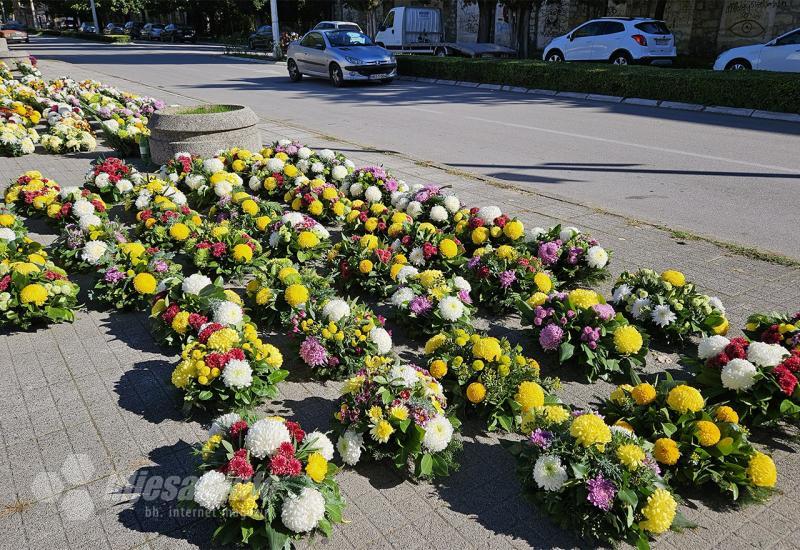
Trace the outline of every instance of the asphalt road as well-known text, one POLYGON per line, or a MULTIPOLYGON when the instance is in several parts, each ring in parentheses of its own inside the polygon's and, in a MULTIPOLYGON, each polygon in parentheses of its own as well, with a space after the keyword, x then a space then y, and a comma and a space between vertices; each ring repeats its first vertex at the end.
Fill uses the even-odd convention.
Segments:
POLYGON ((212 102, 233 102, 248 105, 260 115, 363 144, 445 164, 461 170, 492 176, 510 183, 628 216, 800 259, 800 124, 729 116, 534 96, 458 87, 399 82, 387 86, 359 85, 340 90, 324 81, 305 79, 300 83, 289 82, 283 65, 256 63, 222 56, 219 46, 140 44, 115 46, 40 37, 25 48, 38 57, 83 64, 98 72, 152 85, 187 98, 212 102))

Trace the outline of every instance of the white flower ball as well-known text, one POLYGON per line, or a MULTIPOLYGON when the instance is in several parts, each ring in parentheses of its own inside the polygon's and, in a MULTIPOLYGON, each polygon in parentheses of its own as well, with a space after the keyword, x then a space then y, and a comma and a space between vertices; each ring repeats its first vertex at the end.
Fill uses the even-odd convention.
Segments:
POLYGON ((407 205, 405 209, 406 213, 410 216, 415 219, 422 213, 423 207, 421 203, 417 201, 410 201, 407 205))
POLYGON ((715 296, 713 297, 709 297, 709 304, 720 313, 724 315, 726 310, 720 298, 715 296))
POLYGON ((248 186, 252 191, 256 191, 260 190, 262 183, 260 179, 256 176, 251 176, 248 181, 248 186))
POLYGON ((137 198, 135 202, 135 207, 136 205, 137 210, 142 210, 146 209, 149 204, 150 200, 150 193, 141 193, 137 198))
POLYGON ((283 503, 281 513, 281 520, 286 528, 296 533, 303 533, 311 531, 316 527, 320 520, 324 518, 325 510, 325 500, 322 494, 318 490, 307 487, 302 489, 300 495, 290 495, 283 503))
POLYGON ((285 442, 291 442, 291 436, 289 430, 282 421, 275 419, 262 419, 253 424, 248 431, 245 440, 245 447, 257 458, 262 458, 273 455, 278 449, 281 444, 285 442))
POLYGON ((184 279, 182 283, 182 291, 186 294, 197 295, 207 286, 213 284, 209 277, 199 274, 192 274, 184 279))
POLYGON ((268 238, 268 243, 271 248, 277 248, 281 241, 281 232, 279 231, 273 231, 270 235, 269 240, 268 238))
POLYGON ((330 232, 321 224, 317 223, 316 225, 311 228, 311 230, 316 236, 322 240, 326 240, 330 238, 330 232))
POLYGON ((215 194, 219 197, 226 197, 230 195, 233 189, 232 185, 228 180, 223 180, 214 185, 214 190, 215 194))
POLYGON ((444 206, 436 205, 431 208, 430 215, 431 220, 435 222, 442 222, 448 220, 448 213, 444 206))
POLYGON ((300 172, 303 173, 307 173, 310 167, 309 162, 310 161, 302 159, 297 161, 295 165, 300 172))
POLYGON ((366 200, 372 203, 380 202, 382 198, 382 194, 379 188, 373 185, 368 187, 364 192, 366 200))
POLYGON ((558 491, 568 479, 568 474, 566 470, 562 465, 559 457, 551 455, 542 455, 536 462, 534 466, 534 479, 537 485, 546 491, 558 491))
POLYGON ((226 387, 240 389, 251 386, 253 380, 252 373, 252 368, 247 360, 231 359, 228 362, 222 372, 222 379, 226 387))
POLYGON ((326 161, 330 161, 334 159, 335 158, 335 154, 332 150, 328 149, 322 149, 318 154, 319 158, 320 158, 326 161))
POLYGON ((101 226, 103 222, 98 216, 94 214, 89 215, 80 217, 78 220, 78 224, 81 229, 85 231, 92 227, 97 227, 101 226))
POLYGON ((227 413, 218 417, 213 421, 208 433, 209 437, 223 434, 236 422, 242 420, 242 417, 236 413, 227 413))
POLYGON ((231 487, 231 482, 227 480, 225 475, 215 470, 212 470, 205 473, 199 478, 194 487, 194 501, 204 508, 213 511, 219 509, 226 503, 231 487))
POLYGON ((363 191, 363 186, 359 183, 354 183, 350 186, 349 191, 349 193, 351 197, 358 197, 362 195, 363 191))
POLYGON ((444 199, 444 207, 451 213, 456 213, 459 209, 461 205, 459 198, 455 195, 447 195, 444 199))
POLYGON ((749 389, 754 384, 757 371, 756 366, 744 359, 737 359, 730 360, 722 369, 721 374, 721 380, 723 387, 737 391, 749 389))
POLYGON ((399 270, 397 274, 397 281, 400 283, 405 283, 408 278, 418 274, 419 273, 418 269, 412 266, 405 265, 399 270))
POLYGON ((109 120, 103 121, 102 124, 104 126, 111 131, 112 134, 116 134, 119 130, 119 124, 116 120, 110 119, 109 120))
POLYGON ((596 245, 589 248, 586 253, 587 263, 592 269, 602 269, 607 265, 609 256, 606 250, 598 245, 596 245))
POLYGON ((408 257, 410 263, 416 266, 425 266, 425 261, 424 252, 422 248, 418 246, 412 249, 408 257))
POLYGON ((315 174, 319 174, 325 171, 325 165, 321 162, 318 161, 311 164, 311 171, 315 174))
POLYGON ((383 327, 376 327, 371 330, 369 334, 370 340, 375 344, 379 355, 384 355, 389 353, 392 348, 392 339, 388 332, 383 327))
POLYGON ((438 309, 441 317, 447 321, 455 321, 461 318, 464 312, 464 306, 460 299, 453 296, 445 296, 439 301, 438 309))
POLYGON ((231 301, 222 301, 215 306, 213 314, 213 321, 225 325, 237 325, 243 321, 244 314, 242 308, 237 304, 231 301))
POLYGON ((179 176, 177 173, 173 172, 172 172, 167 175, 168 180, 173 183, 177 182, 179 180, 179 176))
POLYGON ((87 200, 83 199, 79 199, 74 202, 72 207, 72 211, 78 218, 90 215, 95 213, 95 208, 93 204, 87 200))
POLYGON ((334 166, 331 172, 331 175, 334 180, 339 181, 343 180, 347 177, 348 173, 347 168, 341 165, 334 166))
POLYGON ((565 242, 581 233, 577 228, 569 226, 562 229, 559 235, 560 240, 565 242))
POLYGON ((298 150, 297 155, 299 159, 303 159, 304 160, 308 159, 312 155, 312 151, 310 148, 303 146, 298 150))
POLYGON ((195 190, 202 186, 206 181, 204 176, 200 174, 188 174, 185 179, 185 183, 190 189, 195 190))
POLYGON ((355 169, 355 165, 354 162, 349 159, 345 159, 343 162, 343 165, 349 170, 351 170, 355 169))
POLYGON ((630 295, 632 291, 631 287, 627 284, 623 284, 614 289, 612 296, 612 301, 615 303, 619 303, 624 300, 630 295))
POLYGON ((414 291, 407 287, 399 287, 393 294, 391 298, 391 302, 395 307, 400 307, 406 304, 412 300, 415 296, 414 291))
POLYGON ((790 355, 789 351, 779 344, 770 344, 762 342, 753 342, 749 344, 747 352, 747 359, 757 366, 769 368, 774 367, 781 363, 786 356, 790 355))
POLYGON ((133 183, 128 179, 121 179, 116 182, 115 186, 118 191, 123 194, 127 194, 133 190, 133 183))
POLYGON ((714 335, 704 338, 702 338, 698 344, 698 357, 703 360, 715 357, 721 353, 730 342, 729 338, 719 335, 714 335))
MULTIPOLYGON (((101 172, 95 177, 94 182, 97 187, 101 189, 107 187, 110 181, 110 178, 108 174, 104 172, 101 172)), ((62 189, 63 194, 64 189, 62 189)))
POLYGON ((422 443, 427 450, 432 453, 436 453, 445 450, 451 441, 454 432, 452 424, 445 416, 440 414, 430 419, 425 427, 425 432, 422 443))
POLYGON ((181 206, 186 205, 187 199, 184 193, 176 189, 174 193, 172 193, 171 199, 176 205, 181 206))
POLYGON ((306 434, 304 441, 310 452, 319 452, 328 462, 334 459, 334 448, 333 444, 326 434, 318 431, 313 431, 313 432, 306 434))
POLYGON ((203 161, 203 169, 208 172, 212 174, 223 171, 225 167, 223 162, 219 158, 213 157, 215 158, 210 158, 203 161))
POLYGON ((485 225, 494 225, 494 220, 502 215, 502 212, 500 208, 496 206, 487 206, 479 209, 477 216, 482 219, 485 225))
POLYGON ((461 290, 467 291, 467 292, 471 291, 471 285, 467 280, 460 276, 455 276, 453 279, 453 285, 456 289, 461 290))
POLYGON ((11 229, 3 226, 0 230, 0 240, 11 241, 16 240, 16 233, 11 229))
POLYGON ((85 243, 83 250, 81 252, 81 258, 91 265, 96 265, 106 252, 109 246, 104 241, 92 240, 85 243))
POLYGON ((540 227, 535 227, 527 231, 525 238, 525 242, 535 242, 539 240, 541 236, 548 232, 544 228, 540 227))
POLYGON ((363 435, 352 430, 348 430, 337 440, 337 449, 344 463, 351 466, 355 466, 360 459, 363 445, 363 435))
POLYGON ((346 301, 341 299, 336 298, 327 302, 323 308, 322 313, 323 317, 327 320, 335 323, 346 317, 349 317, 351 311, 350 307, 346 301))
POLYGON ((289 223, 293 227, 304 222, 305 218, 303 214, 298 212, 288 212, 282 215, 281 220, 284 223, 289 223))
POLYGON ((389 374, 389 379, 391 384, 397 386, 401 386, 409 388, 413 388, 419 379, 417 375, 417 371, 409 365, 397 363, 392 368, 389 374))
POLYGON ((287 147, 292 144, 292 141, 289 139, 284 139, 281 139, 277 142, 279 146, 283 147, 287 147))
POLYGON ((277 158, 271 158, 267 160, 266 166, 268 171, 272 173, 279 173, 283 171, 285 164, 281 159, 277 158))

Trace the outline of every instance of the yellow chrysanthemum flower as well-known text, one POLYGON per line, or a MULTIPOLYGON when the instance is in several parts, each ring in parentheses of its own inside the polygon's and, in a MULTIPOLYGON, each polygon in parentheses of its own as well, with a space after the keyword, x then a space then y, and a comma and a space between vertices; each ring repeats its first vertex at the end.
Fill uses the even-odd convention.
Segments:
POLYGON ((660 438, 655 441, 653 452, 655 459, 660 463, 670 466, 676 464, 681 455, 677 443, 673 440, 669 438, 660 438))
POLYGON ((136 291, 140 294, 147 295, 155 293, 157 286, 157 281, 153 275, 145 272, 146 273, 140 273, 135 276, 133 281, 133 285, 136 291))
POLYGON ((434 378, 441 379, 448 373, 447 364, 444 360, 438 359, 432 362, 429 369, 430 373, 434 378))
POLYGON ((675 287, 682 287, 686 284, 686 280, 685 276, 682 272, 675 270, 665 270, 661 275, 662 280, 669 283, 675 287))
POLYGON ((587 309, 600 303, 599 295, 595 291, 586 289, 579 289, 581 288, 570 291, 569 296, 569 301, 575 309, 587 309))
POLYGON ((591 413, 587 413, 579 416, 574 419, 570 427, 570 434, 581 444, 586 447, 594 445, 603 445, 611 441, 611 432, 609 428, 599 416, 591 413))
POLYGON ((308 462, 305 468, 306 473, 315 483, 320 483, 326 478, 328 467, 328 462, 320 452, 313 452, 308 458, 308 462))
POLYGON ((386 443, 394 432, 395 430, 387 420, 383 419, 373 425, 370 431, 372 438, 376 441, 380 443, 386 443))
POLYGON ((675 517, 677 509, 677 504, 670 492, 664 489, 658 488, 653 494, 648 497, 646 505, 642 509, 642 513, 645 519, 639 523, 640 527, 654 534, 659 534, 669 530, 675 517))
POLYGON ((478 382, 474 382, 469 384, 466 390, 466 396, 469 401, 474 404, 480 403, 485 399, 486 395, 486 387, 482 383, 478 382))
POLYGON ((695 435, 697 438, 700 445, 706 447, 715 445, 719 442, 721 435, 719 428, 712 422, 704 420, 700 420, 695 423, 695 435))
POLYGON ((233 249, 233 257, 237 262, 244 263, 249 263, 252 259, 253 255, 253 251, 251 247, 246 244, 237 244, 233 249))
POLYGON ((617 404, 621 404, 625 401, 627 394, 634 388, 628 384, 624 384, 619 386, 612 391, 610 395, 611 401, 617 404))
POLYGON ((39 307, 43 306, 46 302, 48 297, 48 293, 44 286, 37 283, 33 283, 25 286, 20 292, 20 300, 22 304, 33 304, 39 307))
POLYGON ((667 397, 667 405, 672 409, 681 414, 688 412, 696 412, 702 409, 704 405, 704 400, 701 394, 697 389, 687 385, 682 384, 675 387, 670 391, 667 397))
POLYGON ((657 393, 655 387, 648 383, 640 383, 631 390, 631 395, 637 405, 647 405, 651 403, 655 400, 657 393))
POLYGON ((439 246, 439 250, 441 254, 444 258, 451 258, 455 257, 458 253, 458 247, 456 243, 452 239, 446 238, 440 241, 439 246))
MULTIPOLYGON (((550 292, 553 288, 553 284, 552 280, 550 276, 543 272, 537 272, 534 277, 534 282, 539 290, 539 294, 546 294, 550 292)), ((540 304, 533 304, 531 305, 542 305, 540 304)), ((542 299, 542 304, 544 301, 542 299)))
POLYGON ((508 221, 503 228, 503 232, 506 237, 513 241, 516 241, 524 235, 524 226, 522 222, 517 220, 508 221))
POLYGON ((739 417, 735 410, 729 406, 724 405, 717 408, 715 412, 715 417, 718 421, 723 422, 734 424, 738 424, 739 420, 739 417))
POLYGON ((542 387, 535 382, 529 381, 523 381, 519 386, 516 394, 514 400, 521 405, 522 411, 526 412, 538 407, 542 407, 544 404, 544 391, 542 387))
POLYGON ((636 328, 631 325, 625 325, 615 329, 613 336, 615 347, 618 353, 625 355, 635 354, 641 350, 643 343, 643 339, 641 334, 636 328))
POLYGON ((228 504, 233 511, 243 517, 251 517, 257 510, 257 501, 259 493, 255 489, 254 485, 251 481, 246 483, 236 483, 231 489, 228 499, 228 504))
POLYGON ((447 334, 439 333, 429 338, 425 345, 424 350, 426 354, 431 354, 437 350, 443 345, 447 342, 447 334))
POLYGON ((502 349, 499 340, 493 337, 484 337, 486 338, 481 338, 474 343, 472 349, 472 353, 475 357, 483 359, 487 361, 495 361, 499 359, 502 354, 502 349))
POLYGON ((777 470, 773 461, 768 455, 756 451, 749 461, 747 469, 747 476, 756 487, 765 487, 770 488, 775 486, 777 479, 777 470))
POLYGON ((207 341, 208 348, 216 351, 227 352, 237 345, 238 345, 240 341, 238 333, 233 329, 226 327, 211 334, 207 341))
POLYGON ((623 444, 617 449, 616 454, 617 457, 624 466, 629 470, 633 471, 640 467, 643 463, 646 457, 643 449, 637 445, 633 444, 623 444))
POLYGON ((172 225, 169 232, 171 237, 176 240, 180 241, 184 241, 188 238, 190 234, 190 230, 188 226, 183 223, 179 222, 172 225))
POLYGON ((284 296, 287 303, 292 307, 297 307, 305 303, 309 298, 309 291, 303 284, 292 284, 285 289, 284 296))

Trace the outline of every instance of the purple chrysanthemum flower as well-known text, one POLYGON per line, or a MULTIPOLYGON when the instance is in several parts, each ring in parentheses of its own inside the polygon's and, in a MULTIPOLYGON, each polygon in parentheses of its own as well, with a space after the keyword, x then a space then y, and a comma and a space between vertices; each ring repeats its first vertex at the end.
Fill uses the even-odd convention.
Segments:
POLYGON ((604 478, 602 474, 598 474, 598 476, 592 479, 589 479, 586 483, 588 491, 587 500, 596 507, 604 511, 609 511, 613 505, 613 502, 617 492, 617 488, 612 481, 604 478))
POLYGON ((571 265, 576 265, 580 256, 583 252, 583 249, 579 247, 572 247, 568 252, 567 258, 567 262, 571 265))
POLYGON ((648 454, 643 462, 644 465, 649 468, 657 475, 661 475, 661 471, 659 466, 657 462, 653 457, 648 454))
POLYGON ((110 267, 106 272, 104 276, 104 281, 110 283, 115 284, 126 277, 126 274, 115 267, 110 267))
POLYGON ((553 433, 549 431, 538 428, 530 434, 529 440, 532 444, 542 449, 548 449, 553 439, 553 433))
POLYGON ((537 255, 544 265, 550 265, 557 262, 559 255, 559 245, 555 242, 548 242, 542 244, 539 246, 537 255))
POLYGON ((154 262, 153 267, 154 271, 160 273, 165 271, 168 269, 168 265, 166 261, 162 260, 158 260, 154 262))
POLYGON ((480 256, 474 256, 468 259, 467 266, 470 269, 474 269, 480 264, 481 260, 480 256))
POLYGON ((327 352, 324 346, 314 337, 312 336, 307 338, 301 343, 299 351, 301 357, 306 364, 312 367, 314 367, 326 364, 328 360, 327 352))
POLYGON ((432 309, 432 303, 427 297, 423 296, 418 296, 411 300, 409 304, 409 308, 411 312, 417 315, 424 315, 432 309))
POLYGON ((557 349, 563 340, 564 332, 560 327, 554 324, 549 324, 542 330, 539 336, 539 342, 543 349, 547 351, 552 351, 557 349))
POLYGON ((615 316, 615 312, 613 307, 608 304, 597 304, 591 307, 597 315, 599 319, 605 321, 609 320, 615 316))
POLYGON ((512 270, 507 270, 500 273, 498 277, 500 284, 501 288, 506 289, 512 285, 516 280, 516 273, 512 270))
POLYGON ((468 304, 472 304, 472 299, 470 295, 468 290, 462 289, 457 294, 458 297, 463 303, 468 304))

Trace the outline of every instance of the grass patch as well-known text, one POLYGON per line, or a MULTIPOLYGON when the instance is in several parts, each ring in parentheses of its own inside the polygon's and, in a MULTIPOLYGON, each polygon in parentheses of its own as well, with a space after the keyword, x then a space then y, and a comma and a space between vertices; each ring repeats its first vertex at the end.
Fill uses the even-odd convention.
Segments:
POLYGON ((175 114, 182 115, 211 114, 229 112, 232 111, 237 110, 237 107, 226 105, 218 105, 203 105, 188 107, 186 107, 175 112, 175 114))

